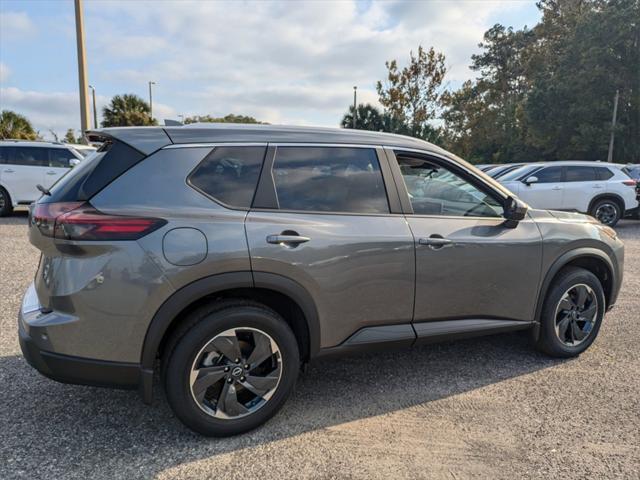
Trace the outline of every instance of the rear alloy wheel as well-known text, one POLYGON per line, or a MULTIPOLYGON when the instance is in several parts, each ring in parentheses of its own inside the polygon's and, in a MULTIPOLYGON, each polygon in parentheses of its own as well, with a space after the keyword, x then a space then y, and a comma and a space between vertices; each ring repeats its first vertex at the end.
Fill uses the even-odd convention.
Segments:
POLYGON ((622 215, 621 209, 617 202, 609 199, 606 199, 597 201, 592 208, 591 214, 602 224, 612 227, 616 225, 622 215))
POLYGON ((164 364, 165 386, 168 402, 178 418, 191 429, 206 436, 226 436, 238 434, 253 429, 265 422, 282 407, 294 386, 300 366, 298 345, 295 336, 283 318, 264 305, 244 300, 224 300, 207 305, 193 312, 176 333, 168 346, 164 364))
POLYGON ((0 217, 9 215, 13 211, 11 200, 7 191, 2 187, 0 187, 0 217))
POLYGON ((536 342, 537 348, 552 356, 566 358, 576 356, 586 350, 596 338, 605 312, 605 297, 603 288, 599 280, 594 274, 587 270, 575 267, 566 267, 558 275, 549 288, 541 313, 539 337, 536 342))

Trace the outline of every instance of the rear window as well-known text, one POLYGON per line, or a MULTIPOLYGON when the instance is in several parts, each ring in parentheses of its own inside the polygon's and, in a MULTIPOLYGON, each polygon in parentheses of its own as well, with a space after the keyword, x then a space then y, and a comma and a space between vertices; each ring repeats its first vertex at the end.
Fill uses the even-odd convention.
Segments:
POLYGON ((48 155, 48 149, 40 147, 26 147, 16 146, 14 149, 13 154, 9 159, 8 163, 11 164, 23 166, 49 166, 48 155))
POLYGON ((302 211, 358 213, 389 213, 389 207, 382 175, 375 150, 366 148, 324 147, 278 147, 273 168, 273 176, 280 209, 302 211))
POLYGON ((84 160, 50 188, 51 196, 44 195, 40 198, 39 203, 65 202, 76 201, 87 201, 124 172, 145 158, 144 154, 121 142, 113 140, 105 142, 95 155, 84 160))
POLYGON ((596 181, 597 179, 596 169, 594 167, 584 166, 568 166, 566 169, 566 182, 577 182, 596 181))
POLYGON ((188 183, 201 192, 227 206, 238 208, 250 208, 253 199, 265 154, 266 147, 239 146, 216 147, 196 168, 188 178, 188 183))
POLYGON ((610 169, 606 168, 598 167, 600 168, 596 168, 598 180, 607 180, 611 178, 614 174, 610 169))

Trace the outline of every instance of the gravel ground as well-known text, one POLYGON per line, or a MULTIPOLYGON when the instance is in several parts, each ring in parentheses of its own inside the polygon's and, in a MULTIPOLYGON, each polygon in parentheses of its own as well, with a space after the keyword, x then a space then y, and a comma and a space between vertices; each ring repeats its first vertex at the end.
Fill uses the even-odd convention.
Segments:
POLYGON ((152 406, 143 406, 136 393, 60 384, 42 377, 27 365, 20 353, 16 330, 16 315, 22 294, 35 272, 38 255, 27 239, 24 213, 0 220, 0 478, 261 478, 459 478, 640 478, 640 328, 640 222, 623 222, 616 228, 628 247, 625 282, 616 308, 607 315, 597 342, 580 358, 566 361, 552 360, 530 350, 523 335, 512 334, 431 346, 407 351, 319 362, 309 367, 283 411, 265 426, 249 434, 229 439, 206 439, 191 433, 172 415, 159 387, 152 406))

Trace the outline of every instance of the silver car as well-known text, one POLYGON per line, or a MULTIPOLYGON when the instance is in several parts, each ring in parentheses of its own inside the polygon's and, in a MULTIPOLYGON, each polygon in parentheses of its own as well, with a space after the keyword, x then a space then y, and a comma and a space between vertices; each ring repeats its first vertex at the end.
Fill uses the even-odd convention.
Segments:
POLYGON ((490 178, 456 156, 428 143, 408 137, 353 130, 250 125, 194 125, 186 127, 114 128, 90 132, 90 139, 104 143, 100 150, 57 183, 31 207, 29 236, 42 255, 35 280, 26 292, 19 316, 19 336, 26 360, 43 374, 63 382, 139 389, 144 401, 151 402, 155 371, 160 371, 169 403, 179 418, 190 428, 205 435, 225 436, 244 432, 263 423, 280 409, 294 386, 300 367, 315 358, 365 350, 418 346, 436 341, 527 329, 536 347, 552 356, 571 357, 580 354, 595 340, 606 311, 614 305, 622 281, 623 245, 613 230, 584 215, 531 209, 490 178))

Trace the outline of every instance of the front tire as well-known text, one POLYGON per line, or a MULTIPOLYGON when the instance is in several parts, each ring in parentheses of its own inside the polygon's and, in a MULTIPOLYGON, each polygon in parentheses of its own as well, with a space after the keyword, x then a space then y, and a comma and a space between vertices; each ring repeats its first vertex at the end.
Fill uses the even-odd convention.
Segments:
POLYGON ((10 215, 13 209, 11 199, 7 191, 2 187, 0 187, 0 217, 10 215))
POLYGON ((257 303, 239 300, 213 303, 197 310, 190 315, 184 326, 173 338, 165 362, 165 388, 169 404, 178 418, 191 429, 206 436, 227 436, 239 434, 255 428, 267 421, 282 407, 293 388, 300 368, 299 351, 295 336, 284 320, 275 312, 263 305, 257 303))
POLYGON ((563 358, 575 357, 583 352, 593 343, 599 331, 606 308, 606 302, 603 288, 598 278, 591 272, 581 268, 569 267, 562 270, 550 286, 541 312, 539 337, 536 343, 536 347, 543 352, 551 356, 563 358))

